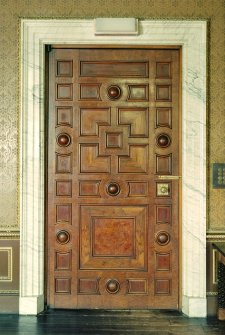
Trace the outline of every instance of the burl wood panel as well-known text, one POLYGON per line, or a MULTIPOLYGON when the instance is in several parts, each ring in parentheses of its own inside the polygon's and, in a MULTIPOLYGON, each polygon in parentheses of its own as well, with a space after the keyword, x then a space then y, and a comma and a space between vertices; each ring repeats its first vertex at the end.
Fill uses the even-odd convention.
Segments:
POLYGON ((97 217, 92 219, 92 234, 93 246, 92 254, 94 257, 101 256, 120 256, 125 257, 130 256, 134 256, 135 244, 135 222, 134 218, 113 218, 99 218, 97 217))
POLYGON ((147 211, 145 206, 140 207, 134 206, 100 206, 92 206, 81 206, 80 218, 81 222, 80 231, 80 267, 84 269, 102 269, 106 268, 117 269, 145 269, 146 265, 147 241, 146 242, 147 228, 147 211))
POLYGON ((123 49, 57 49, 53 49, 49 54, 49 106, 48 141, 48 170, 47 249, 48 269, 47 304, 54 308, 177 308, 179 300, 178 290, 179 274, 179 207, 179 181, 158 179, 160 175, 180 175, 179 154, 179 50, 123 49))

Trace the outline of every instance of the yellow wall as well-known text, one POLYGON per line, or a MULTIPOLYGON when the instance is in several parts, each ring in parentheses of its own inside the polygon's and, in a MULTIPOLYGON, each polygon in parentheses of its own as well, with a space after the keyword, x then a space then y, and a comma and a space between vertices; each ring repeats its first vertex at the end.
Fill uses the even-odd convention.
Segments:
MULTIPOLYGON (((18 176, 17 171, 18 149, 17 144, 19 128, 18 123, 19 67, 19 30, 20 18, 83 18, 106 17, 135 17, 141 19, 208 19, 209 58, 208 67, 209 74, 208 109, 208 164, 225 161, 225 93, 224 89, 225 79, 225 64, 224 60, 225 50, 225 11, 224 0, 116 0, 112 1, 104 0, 0 0, 0 231, 13 230, 18 230, 17 213, 17 188, 18 176)), ((208 189, 208 224, 210 229, 214 231, 225 231, 225 190, 211 189, 211 170, 209 170, 208 189)))

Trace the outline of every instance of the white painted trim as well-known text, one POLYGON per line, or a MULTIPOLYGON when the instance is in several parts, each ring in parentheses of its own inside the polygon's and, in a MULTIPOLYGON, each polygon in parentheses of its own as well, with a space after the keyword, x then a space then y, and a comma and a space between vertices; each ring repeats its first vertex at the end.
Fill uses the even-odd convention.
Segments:
POLYGON ((21 243, 20 283, 20 314, 35 314, 45 307, 42 303, 37 303, 37 299, 31 299, 43 295, 44 291, 44 48, 45 44, 104 44, 133 45, 182 45, 182 163, 183 167, 182 176, 182 311, 189 316, 206 317, 206 153, 206 21, 139 21, 139 36, 94 36, 94 20, 29 20, 23 19, 21 23, 21 51, 22 55, 21 70, 21 125, 20 172, 20 205, 21 243), (24 298, 29 298, 27 305, 23 304, 24 298))

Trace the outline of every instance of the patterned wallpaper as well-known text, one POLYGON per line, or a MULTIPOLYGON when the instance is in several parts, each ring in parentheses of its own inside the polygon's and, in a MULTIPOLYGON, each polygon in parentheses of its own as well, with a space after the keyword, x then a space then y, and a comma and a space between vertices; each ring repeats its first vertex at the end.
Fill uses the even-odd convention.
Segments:
POLYGON ((225 64, 224 60, 225 48, 225 5, 224 0, 116 0, 112 1, 104 0, 6 0, 0 0, 0 131, 0 230, 18 230, 17 217, 17 200, 18 168, 17 164, 18 150, 17 142, 18 136, 18 123, 19 67, 19 26, 20 18, 83 18, 106 17, 135 17, 141 19, 207 19, 209 23, 209 79, 208 92, 209 96, 208 121, 208 163, 209 167, 208 192, 208 227, 213 231, 225 230, 225 190, 211 189, 211 163, 225 161, 225 114, 224 110, 225 102, 225 64))

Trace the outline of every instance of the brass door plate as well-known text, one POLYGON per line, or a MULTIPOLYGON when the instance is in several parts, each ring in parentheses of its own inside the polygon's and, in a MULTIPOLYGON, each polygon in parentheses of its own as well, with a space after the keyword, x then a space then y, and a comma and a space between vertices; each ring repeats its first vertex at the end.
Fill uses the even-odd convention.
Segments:
POLYGON ((160 197, 166 197, 170 196, 170 183, 157 183, 157 196, 160 197))

